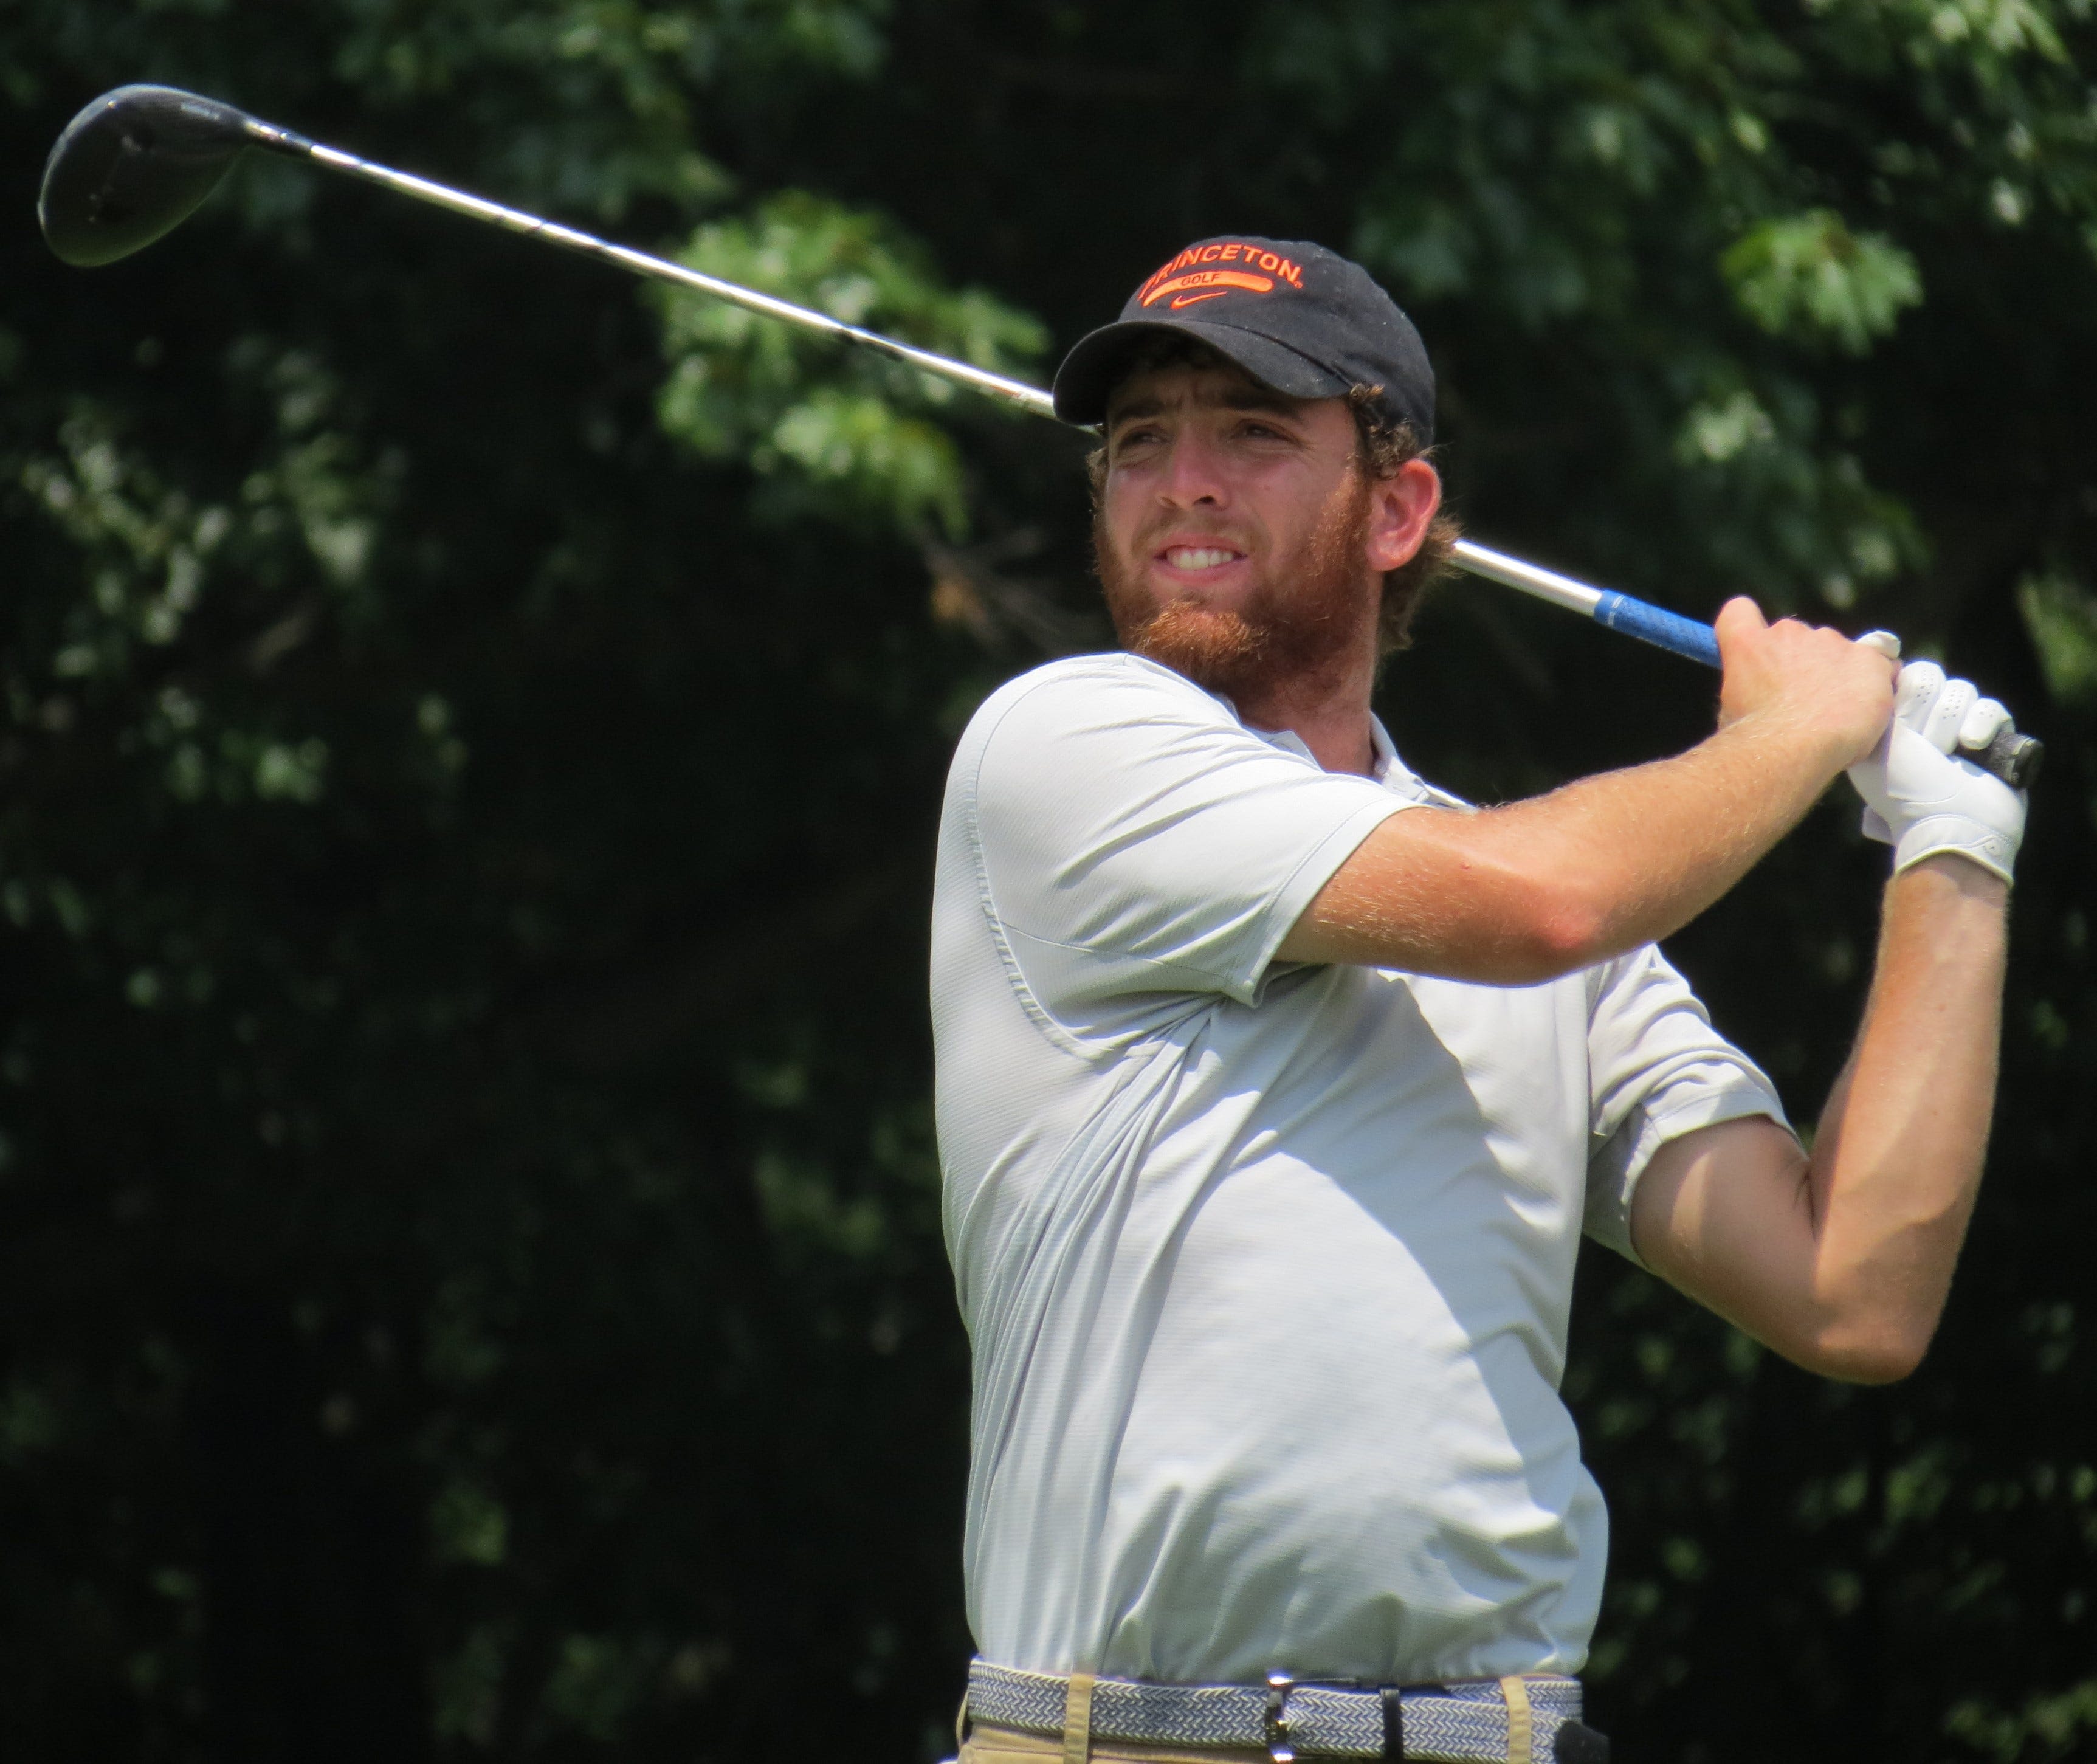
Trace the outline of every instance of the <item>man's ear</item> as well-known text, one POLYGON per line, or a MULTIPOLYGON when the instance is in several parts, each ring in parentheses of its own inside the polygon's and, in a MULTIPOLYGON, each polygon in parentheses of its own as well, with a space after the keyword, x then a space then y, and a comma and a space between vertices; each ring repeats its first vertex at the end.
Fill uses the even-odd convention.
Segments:
POLYGON ((1442 492, 1438 472, 1423 458, 1407 462, 1390 477, 1372 479, 1368 562, 1378 574, 1399 567, 1416 554, 1439 508, 1442 492))

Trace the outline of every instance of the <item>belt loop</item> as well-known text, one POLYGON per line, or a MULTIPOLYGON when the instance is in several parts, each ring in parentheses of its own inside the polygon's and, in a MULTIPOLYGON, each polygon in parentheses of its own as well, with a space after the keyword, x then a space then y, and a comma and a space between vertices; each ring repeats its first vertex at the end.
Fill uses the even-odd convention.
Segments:
POLYGON ((1089 1764, 1092 1696, 1096 1680, 1093 1674, 1074 1673, 1067 1680, 1063 1734, 1062 1764, 1089 1764))
POLYGON ((1508 1764, 1533 1764, 1533 1714, 1526 1684, 1520 1676, 1503 1678, 1499 1682, 1506 1706, 1508 1733, 1507 1755, 1508 1764))
POLYGON ((1267 1679, 1267 1695, 1264 1714, 1265 1743, 1272 1764, 1294 1764, 1296 1756, 1290 1736, 1286 1712, 1287 1698, 1294 1687, 1294 1679, 1286 1674, 1272 1673, 1267 1679))
POLYGON ((1381 1687, 1383 1723, 1383 1758, 1390 1764, 1401 1764, 1406 1756, 1402 1689, 1395 1685, 1381 1687))

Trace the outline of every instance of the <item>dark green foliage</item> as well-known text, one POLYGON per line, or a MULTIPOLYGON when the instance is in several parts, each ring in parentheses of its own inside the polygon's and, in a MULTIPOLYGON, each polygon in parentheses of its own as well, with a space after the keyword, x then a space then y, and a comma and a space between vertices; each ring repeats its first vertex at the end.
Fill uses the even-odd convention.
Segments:
MULTIPOLYGON (((1996 1156, 1950 1318, 1923 1372, 1884 1392, 1816 1385, 1627 1269, 1589 1258, 1569 1385, 1617 1517, 1616 1569, 1591 1683, 1598 1718, 1631 1757, 2053 1759, 2097 1746, 2097 1389, 2090 1329, 2097 999, 2088 944, 2097 754, 2096 33, 2082 0, 1158 0, 1145 7, 930 0, 692 3, 17 0, 0 24, 0 1742, 11 1756, 91 1758, 741 1757, 816 1747, 906 1762, 936 1757, 968 1647, 957 1575, 967 1382, 939 1233, 922 993, 930 844, 948 742, 987 686, 1048 650, 1094 642, 1075 438, 379 195, 252 156, 195 220, 138 260, 85 274, 51 261, 28 222, 43 151, 78 104, 125 80, 186 83, 341 144, 715 265, 972 358, 1034 374, 1184 239, 1229 228, 1322 239, 1361 255, 1419 317, 1443 371, 1447 470, 1477 533, 1701 615, 1733 589, 1856 626, 1889 624, 1988 682, 2053 748, 2025 861, 1996 1156)), ((1709 678, 1487 587, 1446 590, 1383 698, 1408 755, 1453 788, 1500 797, 1686 744, 1708 722, 1709 678)), ((1809 1119, 1854 1022, 1883 860, 1832 803, 1676 952, 1809 1119)))

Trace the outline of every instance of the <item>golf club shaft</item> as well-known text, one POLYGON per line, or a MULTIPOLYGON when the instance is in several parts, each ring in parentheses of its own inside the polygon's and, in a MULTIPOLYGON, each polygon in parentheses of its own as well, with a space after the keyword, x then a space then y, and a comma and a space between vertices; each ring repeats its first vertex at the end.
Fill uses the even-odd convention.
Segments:
POLYGON ((450 211, 615 265, 635 274, 701 292, 756 313, 792 324, 878 352, 925 372, 1006 401, 1033 414, 1053 416, 1053 404, 1047 392, 842 322, 821 311, 797 305, 524 212, 341 151, 275 125, 257 122, 251 125, 255 144, 297 157, 450 211))
MULTIPOLYGON (((1056 416, 1049 392, 842 322, 828 314, 764 294, 577 230, 327 146, 278 125, 247 117, 244 126, 250 142, 484 222, 617 265, 632 273, 690 290, 882 355, 1038 416, 1056 416)), ((1716 669, 1722 663, 1714 628, 1615 591, 1602 589, 1472 542, 1459 540, 1451 558, 1461 569, 1584 615, 1605 627, 1716 669)), ((1971 757, 2009 782, 2020 783, 2036 762, 2038 743, 2007 729, 1985 752, 1971 757)))

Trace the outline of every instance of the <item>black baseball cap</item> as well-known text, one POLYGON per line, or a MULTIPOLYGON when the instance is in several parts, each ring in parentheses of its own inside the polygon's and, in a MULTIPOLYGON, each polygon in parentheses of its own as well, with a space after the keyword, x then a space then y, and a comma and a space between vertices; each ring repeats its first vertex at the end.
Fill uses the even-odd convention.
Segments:
POLYGON ((1408 423, 1424 446, 1434 440, 1435 392, 1433 370, 1415 326, 1386 292, 1357 264, 1315 243, 1226 234, 1189 244, 1145 280, 1126 302, 1119 320, 1084 336, 1063 359, 1053 385, 1056 415, 1075 424, 1092 425, 1104 422, 1109 399, 1137 344, 1159 332, 1184 335, 1206 344, 1263 383, 1291 397, 1313 399, 1346 396, 1357 384, 1379 387, 1375 408, 1392 423, 1408 423))

